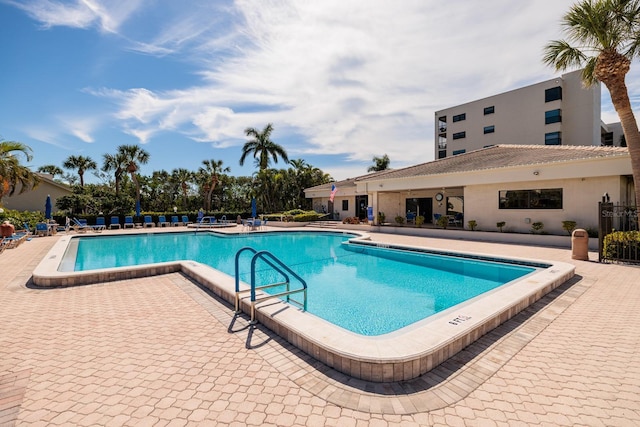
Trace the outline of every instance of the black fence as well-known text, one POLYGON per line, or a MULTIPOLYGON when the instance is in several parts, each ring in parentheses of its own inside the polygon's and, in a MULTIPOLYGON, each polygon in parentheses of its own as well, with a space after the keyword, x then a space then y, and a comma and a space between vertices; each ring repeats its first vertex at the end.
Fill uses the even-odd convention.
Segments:
POLYGON ((638 213, 636 205, 616 204, 604 201, 599 203, 599 262, 619 262, 640 263, 640 234, 638 226, 638 213))

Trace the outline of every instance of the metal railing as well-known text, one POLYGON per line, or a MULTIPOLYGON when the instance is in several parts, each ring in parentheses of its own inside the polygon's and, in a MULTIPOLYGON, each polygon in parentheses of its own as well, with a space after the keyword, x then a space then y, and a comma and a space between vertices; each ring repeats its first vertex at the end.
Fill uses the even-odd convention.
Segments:
POLYGON ((271 253, 265 250, 258 251, 250 247, 243 247, 236 253, 235 260, 235 312, 240 314, 241 310, 240 304, 241 295, 245 293, 250 293, 250 315, 252 324, 256 324, 255 315, 255 307, 257 303, 270 299, 278 298, 286 296, 286 302, 296 304, 306 311, 307 307, 307 284, 301 277, 271 253), (256 286, 256 263, 261 260, 283 277, 282 281, 260 286, 256 286), (250 289, 240 290, 239 266, 239 262, 241 254, 247 251, 253 253, 251 260, 251 272, 250 289), (259 291, 280 286, 285 286, 286 291, 274 294, 263 293, 258 296, 257 291, 259 291), (303 287, 291 290, 291 282, 290 275, 296 279, 303 287), (302 292, 304 297, 302 302, 293 299, 290 295, 302 292))

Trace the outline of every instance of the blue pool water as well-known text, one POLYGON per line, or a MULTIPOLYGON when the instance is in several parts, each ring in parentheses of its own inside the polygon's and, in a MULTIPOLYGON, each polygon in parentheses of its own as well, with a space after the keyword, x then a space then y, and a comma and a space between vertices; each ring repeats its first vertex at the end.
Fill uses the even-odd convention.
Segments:
MULTIPOLYGON (((268 250, 280 259, 308 283, 308 311, 337 325, 359 334, 373 336, 392 332, 535 271, 535 267, 448 256, 343 243, 354 236, 349 234, 329 232, 283 232, 230 235, 205 232, 157 233, 115 236, 79 237, 74 270, 80 271, 181 260, 195 260, 233 276, 235 254, 240 248, 249 246, 257 250, 268 250)), ((257 265, 259 284, 278 282, 278 276, 261 261, 257 265)), ((240 263, 241 281, 250 282, 250 256, 247 252, 240 263)), ((302 299, 302 294, 294 296, 297 301, 302 299)))

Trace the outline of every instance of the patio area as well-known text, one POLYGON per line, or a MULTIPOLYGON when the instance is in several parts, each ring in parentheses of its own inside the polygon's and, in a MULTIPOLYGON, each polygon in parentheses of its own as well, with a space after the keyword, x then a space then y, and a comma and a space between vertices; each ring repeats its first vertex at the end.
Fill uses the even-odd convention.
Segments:
POLYGON ((490 243, 370 233, 378 241, 568 262, 576 265, 576 277, 423 377, 406 382, 381 384, 355 380, 331 370, 261 326, 249 329, 246 317, 234 318, 232 309, 179 273, 60 289, 35 289, 29 282, 30 274, 60 236, 35 238, 0 255, 0 425, 250 425, 298 426, 545 425, 631 425, 640 423, 640 325, 638 267, 597 264, 595 253, 590 253, 591 261, 573 261, 567 249, 490 243))

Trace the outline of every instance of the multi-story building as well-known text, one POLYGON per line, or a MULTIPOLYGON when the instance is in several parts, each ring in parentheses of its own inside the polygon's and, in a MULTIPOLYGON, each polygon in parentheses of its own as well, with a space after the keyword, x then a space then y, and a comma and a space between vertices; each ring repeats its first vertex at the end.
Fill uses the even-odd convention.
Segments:
POLYGON ((435 113, 435 159, 443 158, 498 144, 539 145, 621 145, 621 127, 617 124, 606 125, 601 122, 601 87, 599 83, 587 88, 583 86, 581 78, 581 69, 553 79, 482 99, 445 109, 435 113))

